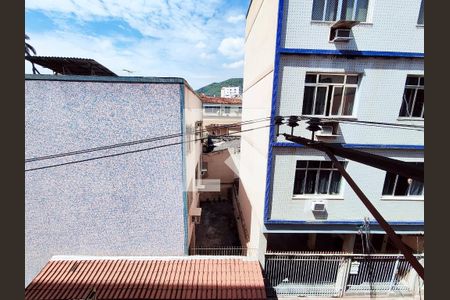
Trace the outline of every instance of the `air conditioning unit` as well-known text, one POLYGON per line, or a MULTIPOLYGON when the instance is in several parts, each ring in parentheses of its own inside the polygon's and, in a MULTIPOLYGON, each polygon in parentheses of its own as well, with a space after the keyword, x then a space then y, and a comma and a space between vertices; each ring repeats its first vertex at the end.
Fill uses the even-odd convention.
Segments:
POLYGON ((313 201, 311 205, 311 210, 314 212, 325 212, 326 210, 326 204, 322 201, 313 201))
POLYGON ((333 134, 334 129, 333 126, 325 125, 323 125, 321 126, 322 130, 320 132, 321 135, 333 135, 334 133, 333 134))
POLYGON ((201 222, 201 208, 195 207, 190 209, 190 214, 192 222, 192 223, 196 224, 200 224, 201 222))
POLYGON ((334 138, 340 136, 339 131, 339 123, 337 122, 323 122, 321 126, 320 124, 321 130, 319 131, 317 131, 316 135, 317 137, 330 138, 334 138))
POLYGON ((347 42, 353 39, 353 38, 351 35, 351 29, 332 29, 331 32, 330 37, 330 41, 333 42, 347 42))

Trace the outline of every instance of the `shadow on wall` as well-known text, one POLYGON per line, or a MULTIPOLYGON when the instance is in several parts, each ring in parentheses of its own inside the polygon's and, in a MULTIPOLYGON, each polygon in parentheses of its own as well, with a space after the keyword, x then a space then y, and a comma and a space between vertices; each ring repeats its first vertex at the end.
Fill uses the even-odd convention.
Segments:
POLYGON ((238 205, 240 205, 242 213, 242 218, 241 222, 243 222, 244 223, 242 225, 246 228, 248 237, 247 235, 246 239, 247 239, 246 243, 241 243, 244 245, 242 246, 247 246, 250 241, 250 237, 252 234, 252 207, 245 189, 240 179, 239 181, 239 185, 238 192, 239 190, 238 199, 238 205))

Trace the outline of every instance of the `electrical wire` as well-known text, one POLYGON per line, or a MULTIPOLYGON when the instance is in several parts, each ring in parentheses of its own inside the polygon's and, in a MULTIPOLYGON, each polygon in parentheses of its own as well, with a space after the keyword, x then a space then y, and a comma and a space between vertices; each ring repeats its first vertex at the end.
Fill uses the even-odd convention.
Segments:
MULTIPOLYGON (((360 120, 343 119, 331 118, 320 118, 320 117, 316 119, 318 119, 321 121, 327 121, 340 122, 342 123, 363 125, 379 127, 389 127, 403 129, 421 131, 425 130, 424 129, 424 127, 419 125, 403 124, 391 123, 383 122, 379 122, 360 120)), ((317 117, 315 117, 300 115, 301 116, 296 116, 299 117, 301 121, 302 120, 309 120, 317 117)), ((283 118, 290 117, 288 116, 283 116, 283 118)))
MULTIPOLYGON (((184 143, 199 141, 203 140, 205 138, 195 139, 190 141, 178 142, 160 145, 147 148, 140 149, 123 152, 100 156, 79 160, 62 163, 33 168, 25 169, 25 172, 40 170, 57 167, 62 166, 79 163, 91 161, 105 158, 109 158, 114 157, 141 152, 152 150, 165 147, 183 144, 184 143)), ((263 126, 252 128, 231 133, 230 134, 234 134, 270 127, 270 125, 263 126)), ((221 137, 227 135, 220 135, 215 138, 221 137)))
MULTIPOLYGON (((122 147, 130 146, 144 143, 148 143, 153 142, 180 137, 184 136, 181 132, 167 135, 149 138, 126 142, 103 146, 80 150, 61 153, 31 158, 25 159, 26 163, 57 158, 76 155, 106 150, 122 147)), ((270 116, 265 118, 256 119, 223 125, 214 127, 217 129, 227 128, 234 127, 242 125, 247 125, 265 121, 270 119, 270 116)), ((203 130, 195 132, 198 133, 206 132, 208 130, 203 130)))

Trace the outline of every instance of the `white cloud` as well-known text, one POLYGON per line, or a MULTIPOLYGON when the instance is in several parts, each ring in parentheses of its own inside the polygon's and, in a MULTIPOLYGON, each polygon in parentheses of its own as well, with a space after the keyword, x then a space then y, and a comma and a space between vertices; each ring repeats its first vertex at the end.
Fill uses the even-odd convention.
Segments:
POLYGON ((244 62, 243 60, 239 60, 231 63, 226 63, 222 64, 223 67, 229 69, 234 69, 239 68, 243 66, 244 62))
POLYGON ((195 46, 196 48, 201 49, 205 48, 206 46, 207 45, 203 42, 198 42, 195 46))
MULTIPOLYGON (((189 0, 134 0, 130 1, 114 0, 26 0, 26 14, 31 11, 38 11, 48 16, 53 22, 52 26, 58 28, 48 32, 26 27, 26 31, 31 38, 30 42, 37 50, 37 55, 50 56, 66 56, 92 58, 119 75, 131 76, 122 69, 134 70, 133 76, 167 76, 184 77, 195 89, 215 81, 220 81, 233 77, 242 77, 242 70, 237 62, 243 57, 243 41, 244 30, 242 22, 238 22, 240 11, 234 11, 233 18, 223 12, 229 5, 226 0, 209 0, 205 1, 189 0), (102 27, 106 28, 111 24, 107 34, 99 35, 95 28, 102 27), (130 34, 134 29, 141 34, 130 34), (123 28, 115 31, 113 26, 123 28), (226 59, 232 62, 227 63, 226 59)), ((26 72, 31 73, 30 63, 25 63, 26 72)))
POLYGON ((245 20, 245 15, 241 14, 239 15, 234 15, 230 16, 227 18, 227 22, 232 23, 234 24, 245 20))
POLYGON ((240 37, 230 37, 223 39, 218 48, 219 52, 228 57, 238 57, 243 55, 244 53, 244 39, 240 37))
POLYGON ((210 53, 202 52, 200 55, 201 58, 207 60, 214 58, 214 54, 210 53))

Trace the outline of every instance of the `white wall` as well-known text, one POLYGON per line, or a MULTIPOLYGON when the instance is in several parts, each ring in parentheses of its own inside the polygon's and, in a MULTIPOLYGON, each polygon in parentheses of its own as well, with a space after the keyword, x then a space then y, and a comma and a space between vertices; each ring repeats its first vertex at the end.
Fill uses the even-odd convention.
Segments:
MULTIPOLYGON (((273 74, 275 51, 276 24, 278 7, 278 1, 268 0, 253 0, 247 18, 246 29, 244 75, 243 106, 242 121, 252 120, 269 117, 272 97, 273 74)), ((260 248, 264 252, 266 241, 262 233, 264 225, 263 220, 265 186, 266 178, 269 127, 241 133, 240 176, 239 199, 246 225, 250 225, 250 240, 247 247, 254 248, 260 248)), ((243 130, 269 125, 268 121, 242 126, 243 130)))
POLYGON ((364 24, 362 23, 352 28, 354 40, 348 43, 330 43, 329 39, 330 27, 333 22, 319 22, 311 20, 313 0, 284 0, 285 5, 284 12, 284 27, 282 47, 291 48, 327 49, 331 50, 342 49, 374 51, 417 52, 424 52, 424 26, 417 26, 417 21, 419 13, 421 0, 369 0, 369 4, 368 21, 364 24))
MULTIPOLYGON (((296 164, 296 160, 329 160, 322 152, 301 148, 276 148, 274 159, 272 204, 271 219, 283 220, 312 221, 316 220, 311 210, 311 201, 320 199, 325 201, 327 205, 328 221, 361 221, 366 217, 373 217, 347 183, 342 178, 341 195, 337 196, 330 196, 324 195, 302 199, 293 199, 293 190, 296 164)), ((358 185, 387 221, 424 221, 424 200, 413 200, 406 198, 388 199, 381 196, 386 173, 385 171, 352 161, 348 161, 346 169, 358 185)), ((423 162, 423 151, 399 150, 370 150, 371 153, 405 161, 423 162)))
MULTIPOLYGON (((364 121, 384 122, 408 125, 424 125, 424 120, 399 120, 399 114, 402 102, 406 79, 408 75, 424 75, 424 59, 400 59, 358 58, 351 59, 339 58, 332 58, 325 56, 282 56, 280 64, 280 80, 278 96, 278 114, 285 116, 302 114, 305 79, 306 72, 315 72, 356 73, 360 74, 353 112, 353 118, 364 121)), ((424 135, 423 131, 388 128, 347 124, 341 123, 340 128, 343 136, 338 140, 331 140, 336 142, 366 144, 387 144, 424 145, 424 135)), ((294 134, 310 137, 310 132, 305 130, 306 122, 294 130, 294 134)), ((282 125, 279 132, 290 132, 290 128, 282 125)), ((277 141, 284 141, 284 137, 280 136, 277 141)))
MULTIPOLYGON (((202 146, 201 141, 194 141, 200 138, 194 134, 190 134, 191 140, 190 145, 185 144, 185 148, 186 180, 188 192, 192 198, 192 202, 190 207, 188 207, 188 213, 192 207, 199 207, 199 195, 197 187, 198 183, 196 181, 196 175, 195 171, 198 164, 198 171, 201 172, 201 163, 200 165, 202 150, 202 146)), ((202 121, 202 102, 194 92, 185 85, 184 84, 185 117, 185 129, 187 133, 189 126, 195 130, 195 125, 196 121, 202 121)), ((189 245, 194 233, 195 225, 192 221, 190 215, 188 218, 188 237, 189 245)))

